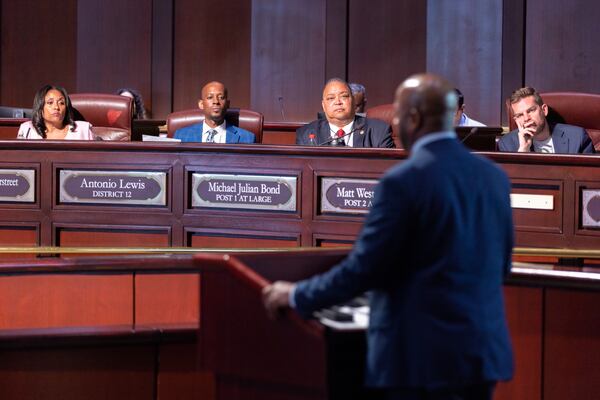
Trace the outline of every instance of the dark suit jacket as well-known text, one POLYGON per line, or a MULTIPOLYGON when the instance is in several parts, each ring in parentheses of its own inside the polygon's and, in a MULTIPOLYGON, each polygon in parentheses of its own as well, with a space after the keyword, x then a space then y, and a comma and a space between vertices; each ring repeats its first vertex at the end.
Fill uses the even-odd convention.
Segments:
MULTIPOLYGON (((391 127, 383 121, 356 116, 355 117, 353 129, 353 147, 369 147, 390 148, 395 147, 393 140, 391 136, 392 132, 391 127)), ((316 133, 316 144, 330 145, 331 143, 323 144, 331 140, 330 129, 328 121, 319 119, 297 129, 296 134, 296 144, 303 145, 309 145, 308 141, 310 133, 316 133)))
MULTIPOLYGON (((255 135, 252 133, 243 129, 227 123, 226 126, 226 143, 255 143, 255 135)), ((174 134, 174 138, 180 139, 183 142, 202 142, 203 123, 198 123, 178 129, 174 134)))
POLYGON ((296 311, 307 317, 314 311, 349 299, 370 289, 370 315, 366 380, 368 385, 380 387, 423 387, 432 388, 509 379, 513 371, 512 353, 505 319, 502 286, 503 278, 510 268, 513 239, 512 213, 509 198, 510 186, 508 178, 497 166, 482 157, 471 153, 455 139, 443 139, 428 144, 406 161, 394 167, 385 174, 377 187, 373 205, 352 251, 346 259, 328 272, 298 283, 294 295, 296 311))
MULTIPOLYGON (((551 127, 551 134, 554 147, 556 153, 565 154, 594 153, 594 146, 588 134, 583 128, 571 125, 563 124, 558 123, 551 127)), ((498 140, 498 150, 506 152, 517 152, 519 147, 518 130, 513 130, 498 140)))

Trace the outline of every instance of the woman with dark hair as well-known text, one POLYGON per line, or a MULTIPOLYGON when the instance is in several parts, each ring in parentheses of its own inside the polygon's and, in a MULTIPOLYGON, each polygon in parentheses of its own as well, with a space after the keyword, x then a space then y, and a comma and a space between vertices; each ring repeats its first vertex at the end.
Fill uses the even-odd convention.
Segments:
POLYGON ((53 85, 45 85, 35 94, 32 115, 32 120, 24 123, 20 126, 17 137, 19 139, 86 140, 94 140, 91 124, 84 121, 74 121, 72 108, 70 100, 65 89, 59 86, 53 85))
POLYGON ((117 94, 124 96, 129 97, 133 99, 133 119, 147 119, 147 114, 141 94, 136 90, 129 88, 122 88, 117 91, 117 94))

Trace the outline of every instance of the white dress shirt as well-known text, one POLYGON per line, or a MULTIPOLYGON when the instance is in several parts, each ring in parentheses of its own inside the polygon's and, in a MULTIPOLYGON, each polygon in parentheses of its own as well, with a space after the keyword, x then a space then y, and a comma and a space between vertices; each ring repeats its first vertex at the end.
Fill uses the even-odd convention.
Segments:
POLYGON ((344 130, 344 134, 348 134, 348 133, 352 132, 350 135, 344 137, 343 139, 345 143, 346 146, 353 147, 353 137, 354 133, 352 131, 353 129, 354 119, 353 121, 346 125, 342 127, 341 128, 333 125, 329 124, 330 130, 330 134, 331 138, 336 139, 337 139, 337 131, 340 129, 344 130))
POLYGON ((475 126, 475 127, 479 126, 483 127, 485 126, 484 124, 480 122, 470 118, 463 112, 459 121, 458 122, 458 126, 475 126))
POLYGON ((210 127, 206 122, 203 123, 202 142, 204 143, 209 142, 209 132, 214 130, 217 132, 213 139, 213 143, 222 143, 220 144, 226 143, 226 123, 224 120, 222 124, 214 128, 210 127))

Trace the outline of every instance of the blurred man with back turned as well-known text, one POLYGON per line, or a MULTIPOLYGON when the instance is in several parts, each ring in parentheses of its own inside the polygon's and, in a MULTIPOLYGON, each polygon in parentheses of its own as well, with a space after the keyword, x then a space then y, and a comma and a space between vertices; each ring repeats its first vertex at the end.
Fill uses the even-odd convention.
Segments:
POLYGON ((318 145, 360 147, 375 147, 388 148, 395 147, 391 134, 391 127, 383 121, 361 117, 356 115, 354 100, 350 87, 344 80, 337 78, 332 78, 326 84, 323 91, 322 106, 326 119, 318 119, 297 129, 296 134, 296 144, 303 145, 318 145))
POLYGON ((512 93, 510 100, 513 116, 518 128, 503 136, 498 142, 499 151, 510 152, 527 152, 572 154, 583 153, 594 153, 593 144, 585 129, 576 126, 558 123, 551 125, 547 118, 549 108, 535 89, 531 87, 524 87, 512 93))
POLYGON ((297 283, 277 282, 263 289, 263 300, 269 313, 276 316, 281 309, 290 306, 305 317, 322 308, 348 300, 369 290, 371 312, 367 337, 368 341, 366 385, 380 389, 384 399, 427 400, 491 400, 496 381, 510 379, 513 372, 512 352, 505 318, 502 283, 510 269, 513 240, 512 213, 509 200, 510 186, 507 176, 489 160, 471 153, 456 138, 453 128, 457 99, 452 85, 437 75, 423 74, 410 77, 398 87, 394 104, 396 119, 403 145, 410 153, 408 159, 387 171, 377 187, 374 202, 354 247, 347 258, 327 272, 297 283))
POLYGON ((201 99, 197 102, 205 117, 203 122, 178 129, 173 136, 183 142, 227 143, 255 143, 255 135, 250 132, 226 122, 225 117, 229 104, 227 89, 222 83, 214 81, 205 85, 202 89, 201 94, 201 99))

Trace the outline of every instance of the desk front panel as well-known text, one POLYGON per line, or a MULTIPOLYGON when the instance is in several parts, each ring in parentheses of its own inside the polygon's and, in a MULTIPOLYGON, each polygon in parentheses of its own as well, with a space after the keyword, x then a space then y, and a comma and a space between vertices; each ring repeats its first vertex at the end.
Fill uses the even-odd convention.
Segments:
MULTIPOLYGON (((29 169, 35 172, 35 194, 30 201, 0 201, 0 243, 4 246, 38 245, 43 246, 150 247, 266 247, 333 246, 352 244, 362 225, 369 199, 357 199, 357 192, 367 193, 385 171, 406 158, 406 153, 400 150, 370 149, 309 148, 286 146, 130 143, 109 143, 6 141, 0 143, 1 169, 29 169), (138 193, 129 187, 154 180, 162 192, 138 193), (79 178, 78 189, 88 190, 64 193, 68 180, 74 176, 79 178), (89 176, 105 175, 92 185, 89 176), (200 189, 203 184, 219 196, 200 189), (102 192, 104 197, 92 197, 94 191, 102 192), (252 199, 244 203, 237 197, 252 199), (284 187, 288 197, 279 192, 284 187), (88 178, 84 185, 81 174, 88 178), (366 185, 357 191, 356 185, 366 185)), ((481 153, 500 164, 511 177, 514 195, 520 196, 514 211, 516 246, 588 248, 599 248, 600 227, 584 224, 584 198, 600 188, 600 157, 481 153)))

